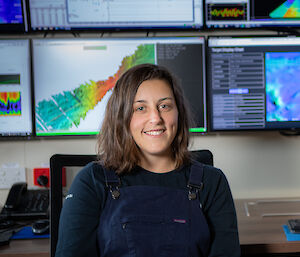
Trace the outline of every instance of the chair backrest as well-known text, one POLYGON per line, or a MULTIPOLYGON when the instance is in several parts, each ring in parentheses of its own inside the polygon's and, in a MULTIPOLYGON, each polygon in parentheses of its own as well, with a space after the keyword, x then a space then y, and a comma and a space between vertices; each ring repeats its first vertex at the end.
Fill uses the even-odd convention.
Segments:
MULTIPOLYGON (((51 183, 50 190, 50 236, 50 256, 53 257, 55 256, 56 247, 58 239, 58 230, 60 214, 62 206, 63 197, 62 182, 62 169, 65 167, 73 167, 84 166, 93 161, 97 159, 97 155, 80 155, 58 154, 54 154, 50 159, 50 179, 51 183)), ((208 150, 197 150, 192 152, 193 159, 208 165, 213 165, 213 157, 212 153, 208 150)))
POLYGON ((80 155, 58 154, 54 154, 50 159, 50 183, 51 181, 50 188, 50 256, 53 257, 55 256, 56 247, 58 238, 58 229, 60 214, 62 206, 63 195, 62 180, 62 169, 65 167, 73 167, 84 166, 93 161, 98 157, 95 155, 80 155))
POLYGON ((213 155, 211 151, 206 149, 204 150, 197 150, 191 151, 192 156, 195 160, 205 164, 213 166, 213 155))

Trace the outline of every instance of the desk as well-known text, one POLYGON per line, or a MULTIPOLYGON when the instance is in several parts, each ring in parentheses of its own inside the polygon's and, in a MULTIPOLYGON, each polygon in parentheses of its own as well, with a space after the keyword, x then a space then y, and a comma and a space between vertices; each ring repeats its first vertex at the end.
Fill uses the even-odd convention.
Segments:
MULTIPOLYGON (((253 207, 255 202, 259 199, 240 199, 235 201, 238 220, 239 233, 242 255, 245 256, 253 254, 257 254, 261 255, 273 253, 287 253, 300 252, 300 241, 287 241, 283 230, 282 225, 286 224, 287 220, 293 218, 300 218, 300 216, 262 216, 258 208, 249 208, 248 213, 251 216, 247 216, 247 206, 253 207)), ((11 240, 10 245, 0 247, 0 257, 49 257, 50 247, 49 239, 35 239, 31 240, 11 240)), ((282 206, 282 203, 277 204, 274 208, 268 204, 268 211, 273 211, 278 212, 277 208, 282 206)), ((283 204, 289 206, 290 206, 291 210, 295 211, 295 202, 288 202, 283 204)), ((279 211, 287 210, 285 205, 285 209, 281 208, 279 211)), ((300 201, 298 201, 296 207, 300 205, 300 201)))
POLYGON ((283 230, 282 225, 286 224, 288 219, 300 218, 300 216, 293 215, 289 216, 282 216, 279 214, 288 212, 295 213, 300 213, 300 199, 276 199, 276 201, 272 203, 273 199, 269 199, 268 201, 260 201, 257 199, 241 199, 239 200, 235 200, 235 205, 237 213, 238 221, 239 235, 242 255, 279 253, 289 253, 300 252, 300 241, 287 241, 283 230), (256 201, 260 202, 261 206, 260 206, 264 213, 260 212, 256 201), (288 202, 277 202, 282 200, 288 200, 288 202))
POLYGON ((0 246, 0 256, 3 257, 49 257, 50 255, 50 242, 48 238, 46 239, 42 238, 44 239, 29 239, 11 240, 9 245, 5 246, 0 246))

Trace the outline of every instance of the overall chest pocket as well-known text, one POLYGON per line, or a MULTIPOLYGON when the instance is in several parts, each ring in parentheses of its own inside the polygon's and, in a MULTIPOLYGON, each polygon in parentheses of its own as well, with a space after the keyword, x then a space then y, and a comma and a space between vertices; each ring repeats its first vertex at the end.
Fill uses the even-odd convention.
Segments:
POLYGON ((151 257, 155 256, 160 257, 181 257, 188 256, 189 225, 188 220, 180 217, 170 217, 148 216, 134 216, 130 217, 124 217, 121 219, 119 224, 115 224, 121 231, 121 235, 125 238, 130 256, 139 257, 151 257))

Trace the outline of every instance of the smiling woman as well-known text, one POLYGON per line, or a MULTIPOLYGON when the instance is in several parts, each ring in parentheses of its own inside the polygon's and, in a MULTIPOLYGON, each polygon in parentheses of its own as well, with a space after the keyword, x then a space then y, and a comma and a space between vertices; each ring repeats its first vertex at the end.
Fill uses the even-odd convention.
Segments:
POLYGON ((84 257, 88 256, 125 257, 151 257, 155 256, 190 257, 239 257, 240 253, 235 209, 227 180, 221 170, 192 160, 188 151, 190 122, 188 109, 181 90, 172 74, 163 67, 150 64, 141 64, 126 71, 117 82, 107 106, 105 117, 98 139, 99 151, 99 161, 88 164, 76 177, 68 193, 74 197, 65 199, 60 219, 59 234, 56 257, 84 257))
POLYGON ((161 172, 175 169, 175 163, 171 145, 177 133, 178 121, 178 112, 173 93, 170 86, 163 80, 154 79, 142 82, 138 89, 134 100, 133 109, 133 113, 130 124, 130 131, 134 140, 137 145, 140 152, 140 165, 146 169, 152 171, 157 171, 161 172))
POLYGON ((130 172, 132 168, 143 163, 142 167, 151 170, 171 170, 189 162, 190 158, 188 149, 189 139, 189 132, 192 122, 185 98, 183 96, 183 92, 176 79, 168 70, 163 67, 150 64, 143 64, 134 67, 123 74, 123 75, 116 84, 115 88, 106 108, 106 113, 105 117, 98 140, 100 159, 106 168, 115 170, 117 173, 130 172), (146 155, 147 151, 143 148, 144 144, 152 145, 153 149, 160 145, 157 143, 165 144, 164 149, 157 148, 155 151, 164 151, 159 155, 146 155), (164 133, 159 136, 160 131, 164 133), (156 161, 158 157, 161 161, 156 161))

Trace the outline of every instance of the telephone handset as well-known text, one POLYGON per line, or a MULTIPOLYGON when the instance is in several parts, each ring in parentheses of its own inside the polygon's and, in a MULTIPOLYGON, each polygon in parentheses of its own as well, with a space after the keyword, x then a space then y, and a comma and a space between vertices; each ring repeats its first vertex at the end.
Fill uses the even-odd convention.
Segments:
POLYGON ((13 219, 29 219, 44 218, 48 218, 49 214, 49 189, 27 189, 27 184, 24 182, 20 182, 12 185, 10 190, 5 204, 0 213, 0 217, 4 218, 13 219))
POLYGON ((10 190, 5 204, 4 207, 6 209, 11 211, 15 210, 20 203, 22 198, 22 197, 27 190, 27 184, 24 182, 14 183, 10 190))

